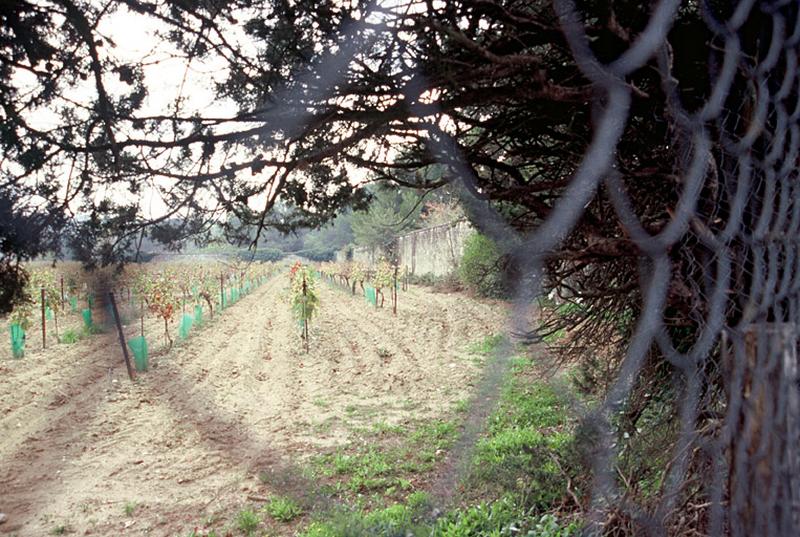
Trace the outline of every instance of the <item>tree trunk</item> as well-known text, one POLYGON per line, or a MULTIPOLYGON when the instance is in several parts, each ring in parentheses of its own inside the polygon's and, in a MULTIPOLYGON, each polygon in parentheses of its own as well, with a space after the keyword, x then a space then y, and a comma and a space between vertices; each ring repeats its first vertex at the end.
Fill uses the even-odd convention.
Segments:
POLYGON ((168 318, 164 318, 165 333, 165 337, 168 347, 168 349, 171 349, 173 342, 169 334, 168 322, 168 318))

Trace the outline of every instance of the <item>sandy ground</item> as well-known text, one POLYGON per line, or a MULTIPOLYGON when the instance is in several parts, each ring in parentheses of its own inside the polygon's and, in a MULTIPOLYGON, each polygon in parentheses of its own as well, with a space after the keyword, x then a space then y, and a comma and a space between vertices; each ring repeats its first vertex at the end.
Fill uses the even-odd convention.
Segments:
MULTIPOLYGON (((319 283, 322 308, 311 329, 310 352, 305 353, 287 303, 288 281, 280 274, 198 330, 186 341, 154 358, 152 370, 129 382, 113 335, 99 335, 73 345, 53 345, 46 350, 31 350, 23 360, 0 359, 0 509, 9 519, 0 525, 0 535, 45 536, 61 526, 78 535, 186 535, 193 527, 218 517, 228 517, 251 495, 277 494, 293 488, 313 487, 297 470, 307 456, 354 439, 353 420, 396 422, 445 414, 459 400, 468 397, 480 371, 465 351, 468 344, 503 329, 505 309, 501 304, 473 300, 458 294, 438 294, 416 287, 401 293, 398 315, 393 317, 390 307, 376 310, 361 298, 319 283), (125 504, 136 504, 135 516, 125 516, 125 504)), ((149 321, 145 328, 157 348, 163 336, 157 321, 149 321)), ((126 328, 134 336, 138 323, 126 328)))

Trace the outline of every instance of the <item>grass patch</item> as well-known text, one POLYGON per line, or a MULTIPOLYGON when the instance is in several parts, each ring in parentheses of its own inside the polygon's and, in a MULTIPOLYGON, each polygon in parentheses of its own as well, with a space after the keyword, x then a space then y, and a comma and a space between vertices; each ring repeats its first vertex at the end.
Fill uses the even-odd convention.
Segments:
POLYGON ((452 511, 432 523, 427 522, 425 503, 418 503, 411 495, 408 501, 370 512, 356 511, 337 513, 326 520, 313 522, 299 537, 495 537, 518 535, 532 537, 573 537, 578 535, 579 527, 575 524, 563 524, 553 515, 545 515, 529 520, 516 503, 508 497, 491 502, 485 502, 466 508, 452 511))
POLYGON ((237 513, 235 523, 237 528, 244 534, 248 536, 252 535, 258 527, 261 521, 261 520, 257 513, 251 509, 244 509, 237 513))
POLYGON ((300 505, 292 499, 287 497, 276 496, 271 498, 268 504, 262 509, 273 519, 280 522, 289 522, 302 514, 303 511, 300 505))
MULTIPOLYGON (((576 537, 582 529, 578 523, 570 520, 571 493, 580 497, 581 491, 570 490, 567 483, 580 484, 574 428, 567 411, 567 400, 558 389, 540 380, 529 358, 513 357, 509 363, 510 374, 502 389, 497 407, 490 417, 485 434, 476 445, 469 474, 462 487, 466 492, 457 499, 462 507, 431 518, 434 506, 423 490, 432 471, 459 434, 458 422, 445 420, 422 421, 400 427, 381 420, 362 430, 363 440, 311 460, 310 470, 319 487, 350 507, 331 513, 321 514, 307 513, 311 523, 295 535, 299 537, 499 537, 518 535, 528 537, 576 537)), ((278 522, 289 522, 305 514, 291 498, 273 497, 260 511, 278 522)), ((256 513, 244 511, 237 516, 237 527, 249 536, 261 524, 256 513)), ((471 352, 491 355, 504 339, 498 335, 485 338, 471 347, 471 352)), ((468 412, 469 402, 463 399, 455 404, 455 411, 468 412)), ((350 405, 344 409, 349 414, 364 412, 361 407, 350 405)))
MULTIPOLYGON (((432 470, 436 462, 444 458, 444 451, 454 442, 458 427, 452 422, 440 420, 422 424, 412 429, 379 422, 369 431, 373 436, 368 442, 339 449, 335 452, 314 458, 313 465, 317 474, 328 479, 328 488, 335 494, 346 499, 356 499, 359 495, 374 498, 387 498, 400 499, 414 488, 412 484, 420 474, 432 470)), ((373 504, 379 504, 383 501, 367 500, 373 504)))
POLYGON ((125 516, 132 517, 136 509, 137 505, 135 502, 130 501, 125 503, 124 509, 125 516))
MULTIPOLYGON (((580 533, 580 525, 554 514, 568 504, 567 480, 577 481, 576 476, 570 474, 574 454, 574 435, 565 400, 555 388, 538 380, 531 359, 517 357, 510 360, 510 376, 503 389, 498 406, 490 418, 486 434, 477 444, 465 490, 469 491, 463 500, 472 505, 448 512, 431 523, 430 515, 431 504, 426 494, 417 491, 405 493, 405 499, 388 506, 361 502, 359 506, 312 522, 300 537, 458 537, 518 535, 532 537, 574 537, 580 533)), ((372 443, 353 452, 341 452, 327 456, 320 464, 324 472, 347 487, 368 480, 396 478, 432 469, 440 453, 451 445, 458 432, 454 422, 436 421, 422 424, 407 433, 405 442, 398 447, 382 448, 372 443)), ((501 337, 484 338, 473 350, 488 354, 500 343, 501 337)), ((365 497, 370 490, 355 486, 352 490, 365 497)), ((392 497, 400 500, 402 490, 392 497)))
POLYGON ((405 433, 405 429, 399 425, 394 425, 387 423, 384 421, 379 421, 373 425, 372 429, 375 433, 380 435, 385 434, 401 434, 405 433))
POLYGON ((84 336, 82 331, 70 328, 70 329, 65 329, 60 338, 60 342, 66 344, 72 344, 76 343, 81 340, 84 336))
POLYGON ((570 503, 568 483, 579 481, 579 476, 575 475, 577 453, 573 428, 568 416, 566 402, 553 386, 537 380, 531 360, 514 358, 511 363, 512 376, 503 389, 498 407, 490 419, 487 435, 478 442, 468 488, 478 497, 495 497, 512 492, 525 507, 536 513, 544 513, 556 506, 570 503))
POLYGON ((467 351, 469 353, 484 356, 488 356, 493 353, 503 340, 504 336, 501 334, 493 334, 485 337, 481 340, 473 343, 468 346, 467 351))

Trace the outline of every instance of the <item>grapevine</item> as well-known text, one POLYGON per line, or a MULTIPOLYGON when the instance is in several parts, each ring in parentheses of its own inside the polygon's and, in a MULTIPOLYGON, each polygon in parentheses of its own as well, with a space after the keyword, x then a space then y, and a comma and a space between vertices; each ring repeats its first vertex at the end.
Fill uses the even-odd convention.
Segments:
POLYGON ((320 303, 316 290, 316 284, 311 267, 302 265, 299 261, 290 269, 291 293, 291 306, 294 317, 301 324, 303 328, 302 336, 305 341, 306 350, 308 350, 308 326, 309 322, 316 313, 319 307, 320 303))
POLYGON ((172 347, 173 341, 169 333, 169 322, 173 317, 177 308, 178 297, 178 291, 174 281, 173 275, 165 271, 163 271, 150 278, 145 280, 144 296, 149 310, 164 321, 165 337, 168 346, 172 347))
POLYGON ((381 307, 383 307, 384 301, 384 296, 383 289, 392 289, 394 282, 394 268, 385 258, 381 258, 377 264, 375 270, 372 280, 373 285, 376 289, 376 293, 380 294, 381 298, 381 307))
POLYGON ((351 280, 352 284, 352 293, 355 294, 356 284, 360 285, 362 292, 364 291, 364 281, 367 280, 368 274, 367 268, 360 262, 355 261, 350 264, 349 271, 349 276, 351 280))
POLYGON ((54 315, 56 337, 58 340, 58 315, 61 310, 62 305, 59 288, 54 273, 48 270, 36 270, 31 273, 29 284, 30 291, 29 296, 37 298, 41 297, 40 290, 44 289, 44 306, 50 308, 54 315))

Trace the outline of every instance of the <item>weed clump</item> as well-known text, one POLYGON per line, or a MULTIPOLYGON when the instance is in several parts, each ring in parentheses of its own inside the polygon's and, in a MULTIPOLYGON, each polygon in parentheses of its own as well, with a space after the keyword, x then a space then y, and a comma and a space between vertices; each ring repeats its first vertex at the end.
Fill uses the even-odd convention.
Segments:
POLYGON ((289 522, 304 513, 301 507, 295 500, 287 497, 277 496, 271 498, 268 504, 262 509, 273 519, 280 522, 289 522))

